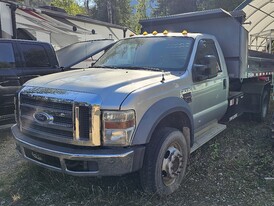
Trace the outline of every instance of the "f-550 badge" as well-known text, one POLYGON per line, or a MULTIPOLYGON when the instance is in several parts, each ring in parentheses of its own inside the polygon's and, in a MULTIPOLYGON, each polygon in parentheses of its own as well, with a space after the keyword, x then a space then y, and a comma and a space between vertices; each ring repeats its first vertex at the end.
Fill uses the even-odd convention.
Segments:
POLYGON ((184 89, 180 91, 180 98, 184 99, 187 103, 191 103, 192 101, 192 96, 191 89, 187 88, 189 89, 184 89))

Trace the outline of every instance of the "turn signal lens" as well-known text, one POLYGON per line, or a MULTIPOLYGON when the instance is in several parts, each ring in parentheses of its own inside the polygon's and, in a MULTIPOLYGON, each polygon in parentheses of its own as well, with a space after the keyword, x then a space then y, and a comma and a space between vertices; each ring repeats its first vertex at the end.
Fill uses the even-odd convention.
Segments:
POLYGON ((135 128, 135 113, 132 109, 128 111, 107 111, 103 112, 103 142, 105 146, 126 146, 130 145, 132 137, 133 132, 135 128))

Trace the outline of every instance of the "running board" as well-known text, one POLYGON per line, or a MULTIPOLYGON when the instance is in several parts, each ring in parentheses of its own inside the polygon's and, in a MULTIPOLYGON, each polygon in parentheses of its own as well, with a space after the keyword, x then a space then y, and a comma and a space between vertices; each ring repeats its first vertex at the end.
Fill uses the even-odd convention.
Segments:
POLYGON ((13 126, 15 123, 12 124, 0 125, 0 131, 3 130, 10 129, 12 125, 13 126))
POLYGON ((194 143, 191 149, 191 153, 193 152, 204 144, 206 143, 214 137, 220 133, 224 130, 226 129, 226 125, 215 123, 212 124, 200 131, 196 134, 195 133, 195 138, 194 143))

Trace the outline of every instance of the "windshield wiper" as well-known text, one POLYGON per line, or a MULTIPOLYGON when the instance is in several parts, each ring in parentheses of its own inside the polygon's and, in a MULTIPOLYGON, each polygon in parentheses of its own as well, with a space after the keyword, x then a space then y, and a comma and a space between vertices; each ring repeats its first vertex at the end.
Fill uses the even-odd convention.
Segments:
POLYGON ((154 67, 148 67, 132 66, 105 66, 101 65, 103 66, 94 66, 91 68, 104 68, 117 69, 121 69, 136 70, 143 70, 158 71, 162 71, 164 70, 154 67))
POLYGON ((138 70, 143 70, 158 71, 163 71, 163 70, 158 68, 152 67, 146 67, 132 66, 122 66, 117 68, 123 69, 138 70))
POLYGON ((92 66, 92 68, 108 68, 113 69, 111 68, 117 69, 120 67, 112 66, 92 66))

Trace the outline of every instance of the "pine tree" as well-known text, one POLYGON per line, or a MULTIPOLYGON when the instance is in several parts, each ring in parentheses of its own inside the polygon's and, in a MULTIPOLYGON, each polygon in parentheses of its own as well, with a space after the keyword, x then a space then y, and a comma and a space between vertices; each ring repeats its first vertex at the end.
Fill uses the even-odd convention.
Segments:
POLYGON ((156 4, 157 5, 155 9, 153 9, 153 11, 152 15, 155 16, 163 16, 182 13, 188 12, 195 11, 197 10, 196 0, 171 0, 173 1, 167 0, 156 0, 158 1, 153 0, 156 4))
POLYGON ((68 14, 72 15, 81 14, 85 14, 85 10, 84 8, 79 6, 77 2, 74 0, 53 0, 51 3, 51 5, 61 8, 63 8, 68 14))
POLYGON ((91 9, 90 13, 93 18, 98 20, 107 22, 124 26, 129 26, 131 13, 132 13, 132 9, 130 5, 130 0, 94 0, 95 6, 91 9))
POLYGON ((219 8, 226 9, 224 10, 231 11, 235 9, 235 8, 243 2, 243 0, 197 0, 198 8, 200 10, 205 10, 219 8))
POLYGON ((147 13, 148 4, 148 0, 138 0, 138 2, 136 6, 136 12, 134 16, 133 14, 132 27, 135 32, 135 33, 140 34, 141 30, 141 24, 140 26, 139 22, 141 19, 145 19, 147 18, 147 14, 146 11, 147 13))
POLYGON ((205 10, 218 8, 222 8, 228 11, 232 11, 233 10, 244 1, 242 0, 149 0, 153 3, 156 3, 156 8, 153 9, 152 15, 155 16, 163 16, 176 14, 195 11, 198 10, 205 10))

